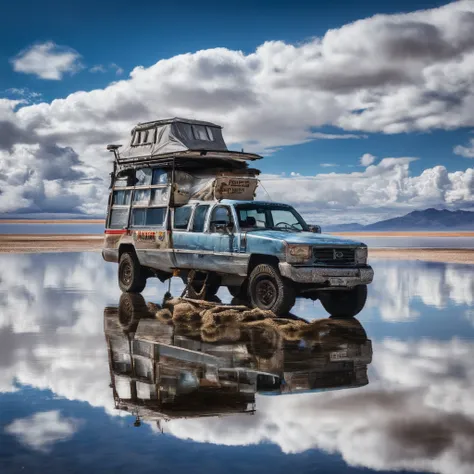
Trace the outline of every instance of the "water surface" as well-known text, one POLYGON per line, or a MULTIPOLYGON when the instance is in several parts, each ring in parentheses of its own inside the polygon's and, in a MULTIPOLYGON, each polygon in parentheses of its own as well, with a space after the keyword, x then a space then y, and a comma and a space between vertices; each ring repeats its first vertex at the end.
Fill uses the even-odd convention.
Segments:
MULTIPOLYGON (((201 333, 169 333, 161 326, 161 343, 175 347, 173 373, 139 371, 151 360, 147 355, 136 368, 140 373, 136 380, 129 376, 130 358, 128 341, 134 342, 144 310, 139 300, 125 306, 116 282, 116 265, 104 263, 97 253, 0 255, 1 276, 0 283, 0 457, 1 473, 34 472, 207 472, 260 472, 263 466, 271 472, 415 472, 470 473, 474 472, 474 309, 474 283, 472 265, 374 260, 375 280, 369 288, 369 298, 351 332, 343 328, 320 331, 292 343, 266 337, 250 341, 248 334, 227 333, 223 340, 203 342, 201 333), (229 366, 247 371, 258 369, 279 376, 273 389, 250 383, 248 374, 240 379, 247 404, 228 404, 225 416, 204 416, 210 405, 222 415, 223 407, 214 395, 208 403, 190 405, 187 417, 172 417, 158 401, 135 403, 145 399, 146 378, 160 376, 171 406, 179 395, 196 387, 196 380, 205 380, 208 388, 218 379, 222 386, 235 387, 235 376, 226 386, 213 372, 212 363, 195 378, 183 355, 199 349, 206 354, 213 351, 229 366), (136 312, 138 323, 127 319, 127 309, 136 312)), ((319 303, 299 299, 293 313, 312 322, 327 316, 319 303)), ((144 302, 161 303, 168 286, 152 280, 143 294, 144 302)), ((183 286, 176 278, 171 285, 171 294, 179 295, 183 286)), ((217 294, 224 303, 232 300, 226 289, 217 294)))

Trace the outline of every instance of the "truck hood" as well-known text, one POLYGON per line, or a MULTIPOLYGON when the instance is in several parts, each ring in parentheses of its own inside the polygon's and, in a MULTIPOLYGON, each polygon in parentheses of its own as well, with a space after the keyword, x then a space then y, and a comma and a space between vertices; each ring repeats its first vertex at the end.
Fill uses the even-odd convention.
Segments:
POLYGON ((271 239, 274 240, 284 241, 290 244, 326 245, 336 245, 359 246, 364 244, 359 241, 356 241, 340 237, 327 234, 317 234, 309 232, 290 232, 274 230, 264 230, 260 231, 250 231, 247 235, 253 238, 271 239))

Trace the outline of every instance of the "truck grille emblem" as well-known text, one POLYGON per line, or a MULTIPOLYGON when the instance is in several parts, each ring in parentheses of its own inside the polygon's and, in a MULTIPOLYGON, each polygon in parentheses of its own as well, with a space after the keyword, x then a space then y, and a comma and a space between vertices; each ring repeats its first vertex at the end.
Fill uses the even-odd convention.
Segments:
POLYGON ((344 256, 343 252, 334 250, 333 253, 333 257, 335 260, 340 259, 342 259, 344 256))

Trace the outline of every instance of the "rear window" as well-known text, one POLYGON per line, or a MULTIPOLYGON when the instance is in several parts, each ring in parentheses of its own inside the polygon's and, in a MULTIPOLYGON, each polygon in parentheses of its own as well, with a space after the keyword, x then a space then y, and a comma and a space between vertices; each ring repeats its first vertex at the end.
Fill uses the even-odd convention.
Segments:
POLYGON ((203 232, 207 213, 209 208, 209 205, 201 205, 196 208, 193 221, 192 230, 194 232, 203 232))
POLYGON ((111 210, 110 217, 109 228, 114 229, 122 229, 127 227, 128 222, 128 218, 129 208, 112 208, 111 210))

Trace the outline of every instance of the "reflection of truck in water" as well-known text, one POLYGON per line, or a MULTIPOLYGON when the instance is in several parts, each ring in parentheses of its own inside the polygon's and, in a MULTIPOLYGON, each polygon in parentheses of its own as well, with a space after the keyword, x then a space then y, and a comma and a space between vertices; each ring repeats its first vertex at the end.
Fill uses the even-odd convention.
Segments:
POLYGON ((319 300, 330 314, 341 316, 355 316, 364 305, 367 294, 366 285, 372 281, 374 271, 367 264, 367 247, 362 243, 321 233, 319 226, 307 224, 294 208, 286 204, 253 200, 258 182, 258 170, 249 168, 248 163, 260 159, 258 155, 227 150, 220 127, 211 123, 180 119, 171 119, 141 124, 134 128, 129 146, 119 153, 118 145, 108 145, 115 155, 103 251, 104 260, 119 263, 119 285, 124 292, 142 292, 148 277, 156 276, 163 281, 177 274, 195 291, 209 295, 215 294, 220 286, 226 286, 233 295, 248 297, 252 306, 270 310, 279 315, 286 314, 294 304, 297 295, 319 300))
POLYGON ((153 421, 184 417, 213 416, 237 413, 253 413, 255 409, 255 394, 284 394, 360 387, 368 384, 367 367, 373 357, 371 343, 358 320, 333 319, 313 339, 309 336, 298 340, 287 340, 274 330, 253 325, 231 328, 210 340, 196 328, 176 326, 152 317, 142 296, 134 294, 123 294, 118 308, 106 308, 104 312, 104 328, 108 348, 111 382, 116 408, 127 411, 139 418, 153 421))

